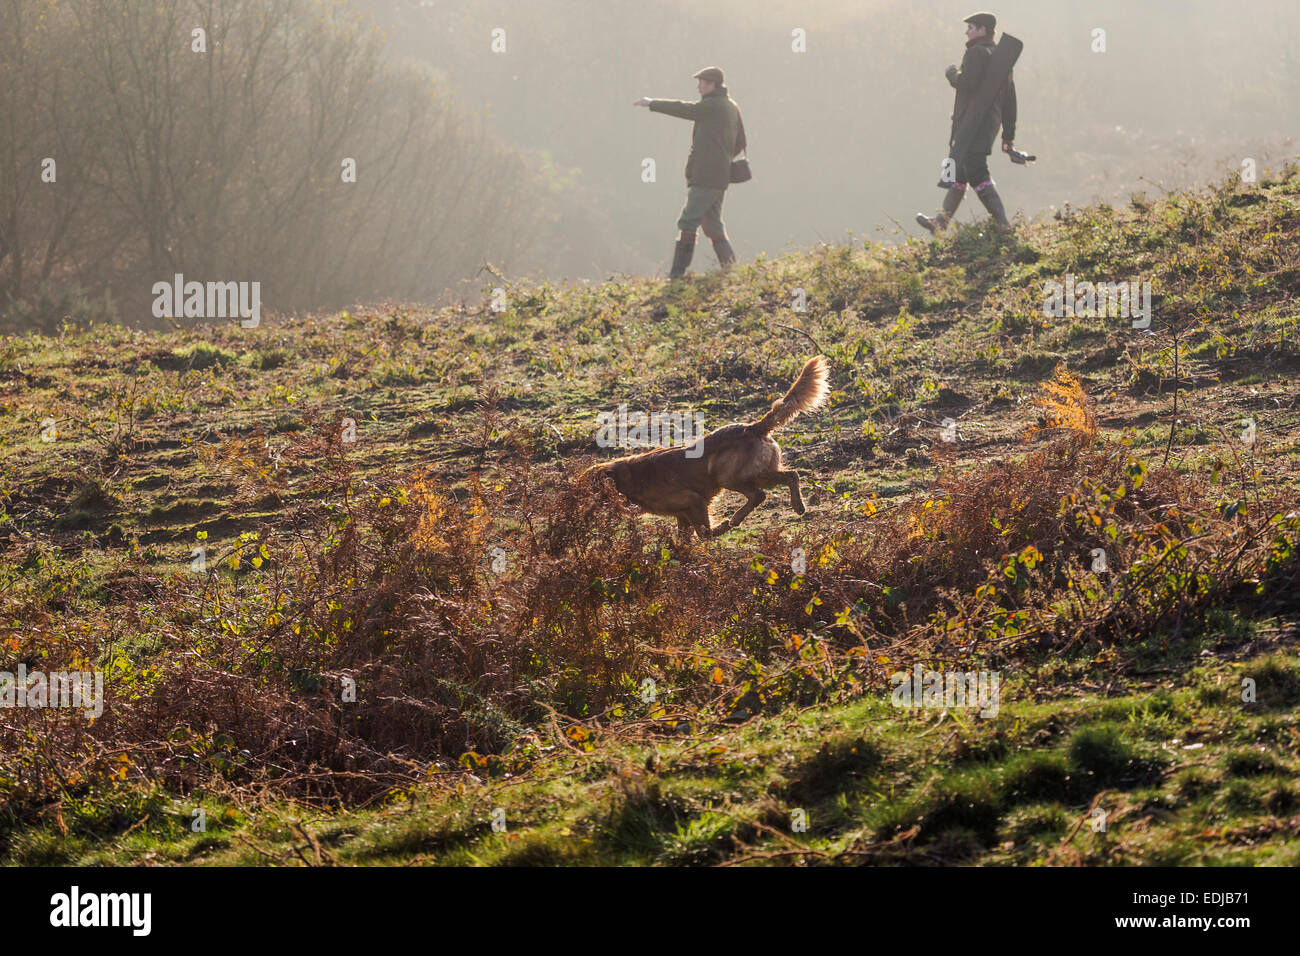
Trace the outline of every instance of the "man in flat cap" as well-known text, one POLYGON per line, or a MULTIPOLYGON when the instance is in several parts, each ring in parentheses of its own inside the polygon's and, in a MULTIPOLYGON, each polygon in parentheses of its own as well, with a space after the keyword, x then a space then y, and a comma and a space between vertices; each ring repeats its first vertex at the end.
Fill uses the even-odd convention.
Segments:
POLYGON ((688 191, 687 199, 677 224, 679 232, 669 276, 674 279, 683 276, 692 259, 698 228, 703 227, 705 235, 711 239, 720 265, 725 269, 735 263, 735 254, 727 237, 721 213, 725 192, 730 182, 732 161, 745 150, 744 130, 738 105, 728 96, 722 69, 709 66, 695 74, 700 99, 696 102, 643 98, 636 100, 634 105, 693 121, 692 145, 685 169, 688 191))
MULTIPOLYGON (((917 222, 935 235, 948 226, 968 187, 972 186, 985 207, 1000 227, 1009 225, 1003 204, 989 171, 988 160, 996 134, 1001 126, 1003 152, 1012 153, 1017 117, 1016 93, 1013 79, 1009 75, 984 117, 964 154, 956 158, 955 181, 948 190, 941 209, 934 218, 917 213, 917 222)), ((978 12, 966 18, 966 49, 960 69, 954 65, 947 67, 946 78, 956 91, 950 138, 952 147, 970 104, 981 84, 994 50, 995 17, 992 13, 978 12)))

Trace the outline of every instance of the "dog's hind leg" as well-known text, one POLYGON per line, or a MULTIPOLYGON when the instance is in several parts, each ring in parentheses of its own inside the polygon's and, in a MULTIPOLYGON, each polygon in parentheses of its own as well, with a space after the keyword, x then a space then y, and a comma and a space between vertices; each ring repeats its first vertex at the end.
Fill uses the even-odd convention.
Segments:
POLYGON ((790 491, 792 506, 797 515, 805 514, 806 508, 801 496, 798 472, 792 469, 779 469, 772 475, 775 479, 772 484, 786 483, 790 491))
POLYGON ((735 528, 760 504, 766 499, 766 493, 756 485, 750 485, 742 488, 736 489, 747 496, 747 501, 729 520, 720 526, 717 533, 735 528))

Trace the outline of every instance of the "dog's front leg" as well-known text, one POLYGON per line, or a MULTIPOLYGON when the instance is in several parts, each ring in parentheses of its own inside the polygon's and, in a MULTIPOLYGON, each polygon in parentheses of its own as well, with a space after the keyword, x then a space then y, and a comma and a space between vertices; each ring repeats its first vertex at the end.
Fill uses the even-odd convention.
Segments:
POLYGON ((707 505, 702 504, 694 507, 687 512, 686 519, 702 540, 717 535, 726 526, 720 526, 716 529, 712 527, 707 505))

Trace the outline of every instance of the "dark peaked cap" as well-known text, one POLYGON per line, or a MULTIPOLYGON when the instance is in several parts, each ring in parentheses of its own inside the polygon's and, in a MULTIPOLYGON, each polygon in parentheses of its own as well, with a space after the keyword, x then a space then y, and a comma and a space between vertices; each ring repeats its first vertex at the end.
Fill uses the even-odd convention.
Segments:
POLYGON ((996 27, 996 18, 992 13, 986 12, 977 12, 965 18, 964 22, 970 23, 976 26, 982 27, 987 31, 991 33, 996 27))
POLYGON ((715 67, 707 67, 694 74, 693 78, 702 79, 721 85, 724 83, 724 74, 722 68, 715 67))

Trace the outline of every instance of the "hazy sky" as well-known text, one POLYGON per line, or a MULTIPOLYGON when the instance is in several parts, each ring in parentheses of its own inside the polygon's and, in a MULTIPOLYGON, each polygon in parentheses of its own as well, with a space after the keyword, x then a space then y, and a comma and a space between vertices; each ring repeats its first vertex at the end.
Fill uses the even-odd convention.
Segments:
MULTIPOLYGON (((847 235, 896 235, 895 219, 909 235, 914 211, 932 210, 942 195, 934 185, 945 149, 953 95, 942 70, 962 56, 969 3, 838 0, 713 0, 707 3, 648 0, 489 2, 372 2, 364 4, 394 29, 393 53, 422 58, 444 73, 464 100, 489 111, 493 131, 514 145, 548 152, 560 167, 573 170, 580 192, 646 260, 631 269, 660 261, 683 197, 682 167, 689 144, 689 124, 631 108, 640 95, 695 99, 692 73, 705 64, 721 64, 745 116, 755 180, 730 190, 724 214, 741 256, 847 235), (639 181, 644 157, 657 159, 657 183, 639 181), (490 32, 506 29, 506 53, 490 52, 490 32), (806 53, 791 50, 794 29, 806 30, 806 53)), ((1260 152, 1290 155, 1283 138, 1295 135, 1300 97, 1300 6, 1292 2, 1016 2, 994 5, 1000 27, 1024 40, 1025 49, 1015 72, 1021 111, 1017 142, 1041 156, 1036 168, 1014 168, 999 154, 990 163, 1010 210, 1033 214, 1056 202, 1125 197, 1142 176, 1171 183, 1226 175, 1228 159, 1260 152), (1093 52, 1097 28, 1104 30, 1105 52, 1093 52)), ((592 249, 593 265, 619 267, 592 249)))

